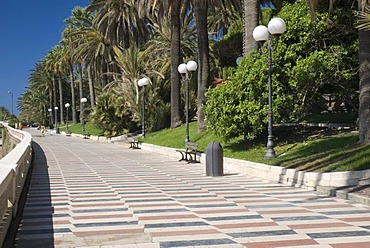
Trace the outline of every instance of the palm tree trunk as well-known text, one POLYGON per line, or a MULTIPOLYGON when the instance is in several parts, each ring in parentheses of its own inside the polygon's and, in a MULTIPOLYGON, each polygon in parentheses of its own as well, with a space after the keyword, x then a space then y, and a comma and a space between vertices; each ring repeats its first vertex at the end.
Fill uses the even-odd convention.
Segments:
POLYGON ((73 66, 71 62, 69 62, 70 72, 71 90, 71 97, 72 115, 72 122, 74 125, 77 121, 76 114, 76 101, 75 97, 74 80, 74 71, 73 66))
POLYGON ((255 50, 258 48, 256 42, 253 37, 253 31, 254 29, 258 24, 259 0, 243 0, 243 56, 247 56, 251 50, 255 50))
POLYGON ((181 5, 180 0, 174 0, 171 9, 171 128, 175 128, 181 125, 180 97, 180 76, 178 72, 177 68, 180 63, 180 45, 181 47, 180 40, 180 11, 181 5))
POLYGON ((198 37, 198 62, 199 66, 198 73, 198 83, 197 106, 197 114, 198 116, 197 127, 198 133, 206 128, 205 122, 205 116, 202 107, 206 102, 205 93, 209 80, 210 82, 209 61, 209 46, 208 35, 207 20, 207 16, 208 0, 193 0, 192 3, 196 20, 197 33, 198 37))
POLYGON ((80 81, 79 79, 79 95, 80 99, 79 97, 80 109, 80 123, 82 126, 83 122, 83 119, 81 118, 83 113, 83 102, 82 104, 81 100, 84 96, 83 95, 83 76, 82 65, 80 64, 78 64, 78 69, 80 81))
MULTIPOLYGON (((369 51, 370 43, 370 31, 359 30, 359 62, 360 66, 359 75, 359 92, 360 90, 359 99, 359 112, 358 116, 359 132, 359 143, 363 144, 370 143, 370 49, 369 51)), ((361 4, 362 0, 359 0, 359 9, 361 10, 363 6, 361 4)))
POLYGON ((63 102, 63 98, 62 81, 62 77, 60 71, 59 74, 58 78, 59 92, 59 102, 60 108, 59 106, 60 119, 60 123, 63 124, 64 124, 63 112, 64 108, 62 107, 64 107, 63 102))
POLYGON ((58 117, 56 112, 55 107, 57 107, 57 86, 56 88, 57 81, 57 77, 55 72, 53 75, 53 97, 54 95, 53 104, 54 102, 52 109, 52 113, 54 110, 54 125, 55 127, 58 121, 58 117))
POLYGON ((87 70, 88 78, 89 87, 90 101, 91 107, 92 109, 95 105, 95 95, 93 79, 92 75, 92 71, 91 66, 87 66, 87 70))
POLYGON ((53 110, 52 112, 53 106, 53 87, 49 87, 49 107, 51 110, 50 112, 48 108, 49 122, 49 126, 52 122, 53 124, 53 110))

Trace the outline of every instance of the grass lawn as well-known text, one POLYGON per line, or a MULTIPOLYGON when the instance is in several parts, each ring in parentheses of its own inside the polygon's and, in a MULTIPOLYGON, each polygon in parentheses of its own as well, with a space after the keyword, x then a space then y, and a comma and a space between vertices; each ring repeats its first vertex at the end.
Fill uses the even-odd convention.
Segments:
MULTIPOLYGON (((89 133, 90 135, 97 136, 102 136, 104 132, 104 131, 97 127, 89 123, 86 123, 85 126, 85 132, 89 133)), ((68 126, 70 132, 72 133, 79 134, 83 134, 82 127, 80 123, 72 124, 70 123, 68 126)), ((65 132, 67 129, 66 125, 60 125, 58 126, 60 130, 65 132)))
MULTIPOLYGON (((333 172, 359 170, 370 169, 370 145, 360 146, 357 143, 358 133, 348 130, 337 130, 309 127, 274 127, 275 145, 276 158, 269 160, 264 160, 264 156, 266 152, 266 140, 267 134, 263 134, 252 141, 243 141, 242 137, 237 138, 226 143, 219 138, 212 132, 207 130, 199 133, 196 130, 196 122, 191 122, 189 126, 189 131, 190 141, 198 143, 200 152, 204 152, 208 144, 213 141, 219 142, 223 148, 223 153, 225 157, 234 158, 289 168, 294 168, 299 170, 317 172, 333 172)), ((175 129, 165 129, 158 132, 148 133, 142 142, 175 148, 184 148, 185 144, 185 124, 175 129)), ((302 122, 321 122, 354 123, 358 115, 352 113, 346 114, 341 113, 337 114, 330 114, 311 115, 299 121, 302 122)), ((95 136, 99 136, 103 135, 103 131, 87 122, 85 126, 86 132, 95 136)), ((80 124, 69 124, 69 130, 73 133, 78 133, 82 134, 82 128, 80 124)), ((65 132, 66 126, 61 124, 60 130, 65 132)))
MULTIPOLYGON (((328 129, 287 127, 274 129, 275 141, 275 150, 277 158, 265 161, 264 156, 266 152, 266 138, 265 134, 253 141, 243 141, 242 137, 238 138, 226 143, 209 131, 204 131, 197 134, 196 127, 196 121, 189 124, 189 130, 190 140, 199 144, 200 151, 205 152, 208 142, 217 141, 223 146, 223 152, 225 157, 235 158, 245 160, 307 171, 318 172, 332 172, 358 170, 370 169, 370 145, 362 146, 357 145, 358 133, 347 131, 336 131, 328 129)), ((164 146, 176 148, 184 148, 185 132, 185 125, 175 129, 166 129, 158 132, 147 134, 143 142, 164 146)))

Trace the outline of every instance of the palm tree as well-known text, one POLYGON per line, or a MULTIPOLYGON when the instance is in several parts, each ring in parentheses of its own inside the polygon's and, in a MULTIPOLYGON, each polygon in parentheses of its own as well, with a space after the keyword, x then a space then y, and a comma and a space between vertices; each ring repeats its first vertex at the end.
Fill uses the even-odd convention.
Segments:
POLYGON ((170 74, 171 82, 171 96, 170 94, 171 102, 171 128, 175 128, 182 124, 181 117, 180 77, 177 68, 181 61, 181 27, 184 22, 185 13, 188 6, 188 1, 173 0, 163 1, 152 0, 148 0, 144 4, 151 7, 150 13, 154 13, 158 19, 157 23, 161 28, 163 23, 167 22, 166 20, 169 12, 170 18, 170 55, 171 76, 170 74))
MULTIPOLYGON (((360 66, 359 73, 359 111, 358 115, 359 133, 359 143, 363 144, 370 143, 370 125, 369 127, 370 119, 370 113, 369 109, 370 103, 370 49, 369 51, 370 43, 370 30, 360 29, 359 32, 359 62, 360 66)), ((360 13, 364 13, 366 9, 370 8, 370 0, 360 0, 358 5, 360 13)))
POLYGON ((63 37, 61 43, 64 47, 65 48, 64 57, 65 60, 68 65, 69 71, 70 84, 71 92, 71 101, 72 119, 72 123, 77 123, 76 108, 75 89, 74 85, 75 81, 74 72, 74 65, 72 53, 73 48, 73 44, 72 35, 69 34, 73 32, 74 27, 72 26, 67 26, 64 30, 62 36, 63 37))
POLYGON ((195 17, 195 23, 197 28, 198 50, 198 82, 197 105, 197 113, 198 117, 197 124, 197 128, 198 132, 205 129, 205 119, 204 112, 202 108, 203 104, 205 104, 206 100, 205 96, 205 92, 210 81, 209 55, 209 50, 208 31, 207 20, 208 0, 192 0, 192 4, 195 17))
POLYGON ((136 0, 92 0, 90 5, 88 6, 87 10, 91 12, 97 11, 97 15, 94 20, 94 24, 98 29, 101 34, 103 34, 110 44, 125 48, 129 47, 132 41, 136 44, 144 43, 147 39, 149 34, 147 27, 147 21, 145 17, 146 13, 144 6, 141 1, 139 4, 136 0))
POLYGON ((252 34, 254 29, 254 28, 258 26, 258 17, 260 0, 243 0, 243 12, 242 10, 243 16, 243 52, 244 56, 247 56, 251 50, 256 50, 257 48, 257 44, 254 39, 252 34))

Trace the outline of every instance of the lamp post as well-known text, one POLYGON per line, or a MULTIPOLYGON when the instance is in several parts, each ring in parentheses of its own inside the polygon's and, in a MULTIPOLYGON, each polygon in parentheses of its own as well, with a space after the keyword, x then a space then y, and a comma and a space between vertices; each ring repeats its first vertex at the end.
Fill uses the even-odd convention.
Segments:
POLYGON ((145 86, 149 84, 149 79, 146 77, 144 77, 140 79, 139 78, 138 83, 137 81, 139 87, 142 87, 142 136, 144 139, 145 135, 145 86))
POLYGON ((71 104, 67 103, 65 104, 66 112, 66 135, 69 136, 70 136, 70 133, 68 123, 68 112, 70 105, 71 104))
POLYGON ((11 113, 13 116, 13 93, 11 91, 7 91, 9 92, 7 93, 11 95, 11 113))
POLYGON ((54 108, 55 112, 55 122, 56 130, 56 134, 60 134, 59 128, 58 125, 58 114, 57 116, 58 110, 59 109, 56 105, 54 108))
POLYGON ((185 63, 180 64, 178 67, 178 72, 183 75, 185 75, 186 85, 185 109, 186 117, 186 131, 185 142, 189 142, 190 141, 189 134, 189 82, 191 79, 191 72, 196 71, 197 69, 197 64, 196 62, 191 60, 185 64, 185 63))
POLYGON ((276 156, 274 149, 273 136, 272 128, 273 126, 272 102, 272 60, 271 53, 273 49, 271 40, 273 35, 274 36, 278 37, 286 31, 286 25, 283 19, 279 18, 272 18, 268 24, 268 27, 261 25, 256 27, 253 31, 253 36, 256 41, 261 43, 267 40, 268 42, 267 46, 268 60, 268 132, 267 145, 267 150, 266 154, 264 158, 267 159, 275 158, 276 156))
POLYGON ((82 130, 85 136, 85 123, 83 115, 84 104, 87 102, 87 98, 83 97, 85 98, 81 98, 80 101, 82 104, 83 108, 80 114, 82 116, 80 116, 82 123, 82 130))

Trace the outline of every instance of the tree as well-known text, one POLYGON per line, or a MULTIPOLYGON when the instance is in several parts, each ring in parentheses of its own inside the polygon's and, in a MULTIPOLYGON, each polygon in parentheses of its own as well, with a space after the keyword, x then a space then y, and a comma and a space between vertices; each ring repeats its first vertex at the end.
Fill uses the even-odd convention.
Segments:
POLYGON ((209 42, 208 37, 207 18, 208 0, 192 0, 192 4, 194 12, 195 18, 195 23, 197 28, 198 50, 198 82, 197 105, 197 113, 198 117, 197 124, 197 128, 198 132, 205 129, 205 119, 203 107, 206 101, 205 92, 210 81, 209 55, 209 42))
MULTIPOLYGON (((370 103, 370 49, 369 51, 370 43, 370 30, 359 29, 359 62, 360 66, 359 75, 359 113, 358 117, 359 131, 359 143, 370 143, 370 113, 369 109, 370 103)), ((359 11, 364 12, 366 8, 370 8, 370 0, 359 0, 359 11)))
MULTIPOLYGON (((311 22, 305 3, 299 0, 295 4, 287 4, 279 14, 283 19, 288 20, 291 27, 277 42, 272 59, 274 72, 272 80, 274 89, 273 94, 274 103, 273 108, 274 119, 278 122, 299 118, 311 112, 325 110, 317 104, 325 93, 329 93, 339 98, 352 99, 357 89, 357 34, 354 26, 355 18, 351 9, 344 7, 333 10, 329 26, 327 13, 318 13, 315 22, 311 22)), ((207 94, 207 104, 206 109, 208 126, 226 139, 230 139, 244 133, 248 138, 252 138, 262 132, 266 121, 267 111, 265 102, 267 97, 266 87, 267 75, 260 71, 267 71, 266 53, 257 53, 252 50, 248 56, 239 65, 235 74, 230 80, 221 86, 211 90, 207 94)))

